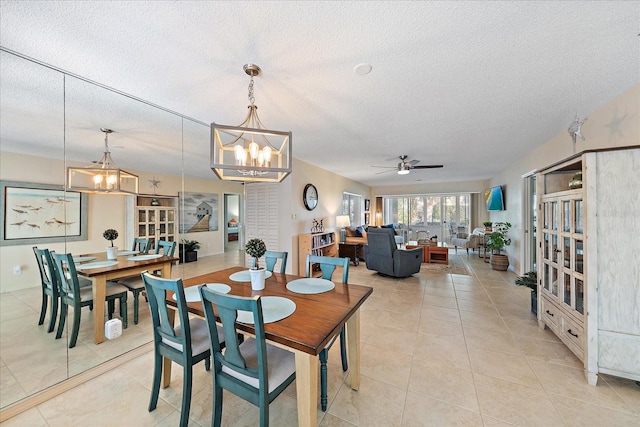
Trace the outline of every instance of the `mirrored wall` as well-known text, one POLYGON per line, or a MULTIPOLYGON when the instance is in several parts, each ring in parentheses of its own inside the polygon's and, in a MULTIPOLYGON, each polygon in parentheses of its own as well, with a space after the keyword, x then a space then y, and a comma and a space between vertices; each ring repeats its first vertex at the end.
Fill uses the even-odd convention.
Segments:
MULTIPOLYGON (((139 175, 140 193, 166 199, 175 210, 175 231, 171 239, 178 242, 183 238, 197 238, 203 246, 202 254, 210 254, 224 252, 224 226, 220 223, 217 229, 194 236, 179 232, 180 194, 192 192, 206 192, 216 195, 216 200, 221 204, 225 194, 242 194, 241 184, 218 182, 209 168, 209 125, 201 122, 3 49, 0 53, 0 106, 2 114, 0 129, 1 180, 5 182, 44 184, 63 189, 66 167, 88 165, 102 157, 105 136, 99 131, 102 127, 114 129, 108 140, 113 159, 119 167, 139 175)), ((87 205, 87 240, 73 240, 67 238, 59 241, 31 239, 27 244, 0 245, 1 270, 0 301, 0 401, 3 408, 151 341, 151 325, 144 297, 140 303, 140 322, 133 323, 133 296, 129 294, 128 327, 119 338, 96 345, 93 341, 93 318, 89 308, 82 309, 79 338, 75 347, 68 348, 70 318, 60 339, 56 339, 56 331, 46 332, 51 311, 49 305, 44 325, 38 325, 42 301, 41 282, 32 246, 77 255, 104 252, 108 243, 102 236, 104 229, 113 228, 119 231, 118 243, 122 249, 131 244, 136 233, 135 210, 140 200, 136 196, 89 194, 87 205)), ((34 223, 32 228, 56 225, 51 218, 40 218, 37 205, 26 208, 4 206, 3 227, 26 227, 34 223)), ((172 275, 180 277, 184 264, 174 265, 172 275)), ((222 222, 223 214, 220 206, 216 222, 222 222)))

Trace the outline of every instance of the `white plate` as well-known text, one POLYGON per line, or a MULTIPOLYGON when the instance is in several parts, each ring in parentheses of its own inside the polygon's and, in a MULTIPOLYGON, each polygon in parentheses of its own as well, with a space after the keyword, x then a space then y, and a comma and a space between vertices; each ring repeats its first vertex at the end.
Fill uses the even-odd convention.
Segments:
MULTIPOLYGON (((250 282, 251 278, 249 270, 243 270, 245 271, 241 271, 231 274, 229 277, 231 280, 239 282, 250 282)), ((269 271, 265 271, 265 279, 271 278, 272 274, 273 273, 269 271)))
POLYGON ((123 256, 134 255, 139 253, 139 251, 133 250, 131 251, 122 251, 117 253, 117 256, 123 256))
POLYGON ((165 255, 162 254, 151 254, 147 255, 133 256, 126 259, 129 261, 142 261, 156 259, 161 257, 165 255))
POLYGON ((76 269, 81 269, 83 270, 88 269, 92 269, 108 267, 113 266, 118 264, 118 261, 100 261, 96 262, 83 264, 76 266, 76 269))
POLYGON ((76 256, 78 257, 73 257, 74 263, 80 263, 94 260, 97 258, 94 256, 76 256))
MULTIPOLYGON (((282 297, 268 296, 264 297, 261 297, 263 313, 263 320, 265 324, 275 322, 283 319, 291 315, 296 309, 296 304, 290 299, 282 297)), ((253 324, 254 322, 252 312, 244 311, 237 311, 237 321, 247 324, 253 324)))
POLYGON ((297 293, 304 294, 316 294, 326 292, 335 289, 335 284, 328 280, 320 278, 300 278, 287 283, 286 288, 290 291, 297 293))
MULTIPOLYGON (((201 301, 201 297, 199 291, 199 285, 197 286, 191 286, 184 289, 185 298, 186 302, 197 302, 201 301)), ((227 293, 231 290, 230 286, 225 284, 219 283, 211 283, 206 285, 206 287, 212 290, 222 293, 227 293)), ((171 297, 176 300, 175 294, 171 297)))

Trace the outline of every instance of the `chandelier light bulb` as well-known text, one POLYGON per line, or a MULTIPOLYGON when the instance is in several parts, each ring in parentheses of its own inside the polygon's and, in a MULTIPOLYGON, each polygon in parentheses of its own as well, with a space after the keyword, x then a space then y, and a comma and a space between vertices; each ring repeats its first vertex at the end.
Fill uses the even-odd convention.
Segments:
POLYGON ((262 151, 263 153, 264 161, 264 165, 268 167, 270 165, 272 153, 272 149, 271 148, 267 146, 268 147, 264 147, 262 151))
POLYGON ((259 146, 257 143, 253 142, 252 141, 249 145, 250 155, 252 160, 258 159, 257 158, 258 156, 259 146))

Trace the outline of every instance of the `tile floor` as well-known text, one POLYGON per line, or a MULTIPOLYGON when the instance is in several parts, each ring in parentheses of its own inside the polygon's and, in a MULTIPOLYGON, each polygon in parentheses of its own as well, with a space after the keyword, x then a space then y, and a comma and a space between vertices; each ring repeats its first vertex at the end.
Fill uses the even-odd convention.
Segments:
MULTIPOLYGON (((486 426, 533 425, 556 426, 640 426, 640 387, 632 381, 604 375, 596 388, 586 384, 579 360, 549 331, 540 329, 530 311, 529 290, 512 285, 515 275, 509 272, 496 272, 475 255, 461 256, 471 275, 462 275, 423 271, 411 279, 397 280, 379 277, 362 265, 350 268, 350 282, 373 286, 374 292, 363 307, 361 319, 362 346, 361 387, 356 393, 349 388, 348 379, 340 369, 338 347, 334 345, 329 361, 329 406, 327 412, 318 411, 319 426, 378 426, 457 425, 486 426)), ((7 426, 82 426, 89 425, 174 426, 178 424, 181 398, 181 367, 174 367, 172 386, 161 391, 158 407, 152 413, 147 412, 152 374, 152 357, 150 352, 112 372, 61 395, 3 423, 7 426)), ((190 426, 205 426, 211 423, 211 376, 203 369, 195 369, 190 426)), ((258 409, 230 394, 224 393, 223 425, 236 427, 258 425, 258 409)), ((296 426, 297 418, 294 382, 271 406, 271 426, 296 426)))

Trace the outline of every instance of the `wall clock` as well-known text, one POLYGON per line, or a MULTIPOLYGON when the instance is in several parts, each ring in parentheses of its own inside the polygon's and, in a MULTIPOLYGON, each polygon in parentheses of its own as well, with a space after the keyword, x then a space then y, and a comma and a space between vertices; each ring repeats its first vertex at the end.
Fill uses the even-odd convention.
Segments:
POLYGON ((303 194, 303 201, 305 206, 307 210, 311 210, 315 209, 318 203, 318 193, 316 187, 312 184, 307 184, 304 189, 303 194))

